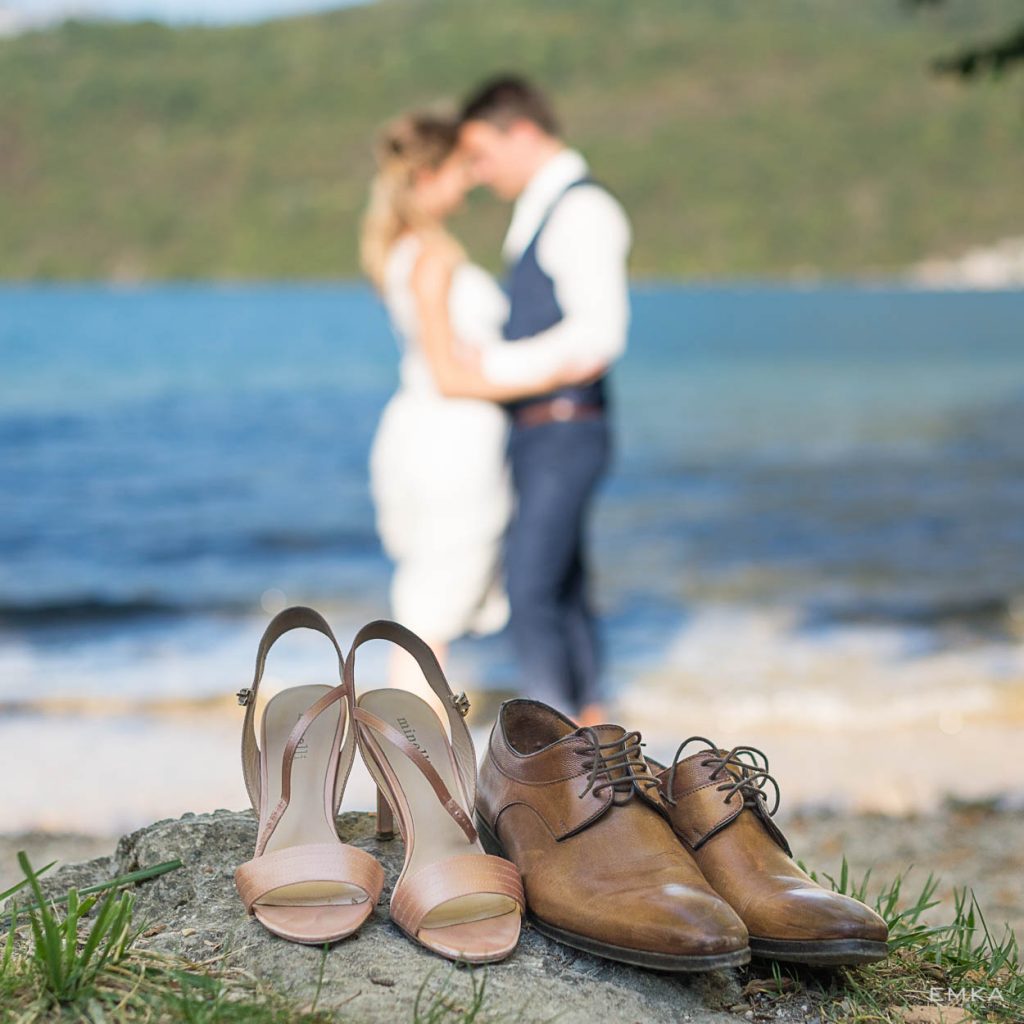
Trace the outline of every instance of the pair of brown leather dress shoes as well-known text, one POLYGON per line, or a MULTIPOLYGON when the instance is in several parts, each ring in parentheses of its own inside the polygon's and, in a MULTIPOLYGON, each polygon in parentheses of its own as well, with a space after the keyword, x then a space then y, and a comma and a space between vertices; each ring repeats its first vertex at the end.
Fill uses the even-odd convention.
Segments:
POLYGON ((809 964, 857 964, 881 959, 887 955, 887 926, 880 917, 857 900, 823 889, 795 864, 788 844, 765 804, 768 782, 779 792, 760 752, 741 747, 727 752, 698 737, 698 750, 685 758, 686 741, 668 768, 644 758, 639 734, 614 725, 579 728, 561 713, 537 701, 518 699, 503 704, 480 771, 476 807, 479 830, 485 848, 512 861, 522 874, 530 919, 539 932, 571 946, 616 960, 662 970, 696 971, 744 964, 754 955, 809 964))

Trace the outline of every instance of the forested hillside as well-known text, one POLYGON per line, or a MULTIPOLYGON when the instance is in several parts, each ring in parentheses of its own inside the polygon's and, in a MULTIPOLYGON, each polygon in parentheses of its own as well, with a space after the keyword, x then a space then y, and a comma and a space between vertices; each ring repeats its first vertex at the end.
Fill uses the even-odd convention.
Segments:
MULTIPOLYGON (((961 42, 999 29, 1019 6, 1008 2, 950 3, 937 10, 912 13, 897 0, 718 0, 714 3, 520 0, 383 0, 326 14, 240 27, 209 28, 77 22, 0 41, 0 276, 10 278, 321 278, 356 274, 355 232, 371 166, 368 141, 381 119, 410 105, 457 96, 482 76, 502 68, 532 73, 555 93, 570 135, 629 209, 636 227, 635 271, 641 275, 714 277, 883 274, 915 260, 1022 232, 1024 218, 1024 75, 965 83, 930 73, 928 61, 961 42)), ((507 211, 479 196, 458 224, 471 247, 492 263, 507 211)))

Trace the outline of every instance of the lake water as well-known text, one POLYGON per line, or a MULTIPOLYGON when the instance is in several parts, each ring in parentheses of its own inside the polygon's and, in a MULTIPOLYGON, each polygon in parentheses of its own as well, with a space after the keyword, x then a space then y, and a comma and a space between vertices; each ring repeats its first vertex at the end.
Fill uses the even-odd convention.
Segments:
MULTIPOLYGON (((683 702, 680 679, 723 677, 736 701, 754 673, 854 653, 861 672, 818 688, 857 686, 866 663, 879 672, 941 655, 972 685, 1020 686, 1024 570, 1024 293, 971 294, 860 287, 690 287, 637 286, 630 351, 613 376, 618 440, 615 471, 603 490, 592 527, 600 603, 607 624, 610 689, 625 693, 645 679, 683 702), (738 647, 749 652, 741 672, 727 663, 738 647)), ((376 420, 396 380, 396 347, 376 298, 364 287, 266 284, 239 286, 4 286, 0 290, 0 703, 6 714, 58 699, 177 699, 229 694, 245 681, 266 615, 286 601, 324 606, 344 633, 386 612, 388 566, 374 533, 365 462, 376 420)), ((515 671, 503 637, 458 645, 454 671, 478 687, 514 685, 515 671)))
MULTIPOLYGON (((1024 586, 1024 294, 955 294, 873 289, 689 288, 638 287, 630 353, 614 376, 619 442, 615 474, 604 491, 593 528, 602 604, 610 619, 612 661, 655 657, 682 620, 710 600, 798 606, 808 627, 862 620, 974 631, 1001 627, 1024 586)), ((377 417, 395 381, 396 348, 378 304, 363 287, 164 287, 127 291, 98 287, 10 287, 0 290, 0 647, 0 700, 93 686, 87 666, 98 645, 120 649, 129 671, 121 674, 105 656, 102 687, 133 688, 131 636, 164 645, 259 609, 261 601, 327 601, 358 616, 384 613, 388 567, 376 540, 366 482, 367 453, 377 417), (73 646, 84 670, 49 677, 34 670, 35 659, 73 646)), ((222 677, 201 672, 159 683, 178 692, 222 688, 222 677)))

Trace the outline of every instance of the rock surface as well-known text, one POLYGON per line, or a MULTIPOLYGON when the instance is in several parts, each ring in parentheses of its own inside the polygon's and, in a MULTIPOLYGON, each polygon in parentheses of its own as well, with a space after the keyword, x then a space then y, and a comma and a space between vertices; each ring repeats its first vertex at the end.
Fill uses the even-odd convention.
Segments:
MULTIPOLYGON (((289 943, 272 935, 246 915, 233 887, 234 866, 252 857, 257 825, 252 812, 218 812, 159 822, 122 838, 114 855, 61 869, 49 883, 56 890, 97 881, 179 857, 185 866, 137 887, 136 923, 146 923, 153 934, 142 940, 148 947, 201 961, 226 950, 233 951, 231 960, 306 1005, 313 997, 321 964, 322 950, 289 943)), ((611 1024, 676 1024, 684 1020, 712 1024, 739 1019, 726 1008, 740 1002, 740 975, 730 970, 691 975, 667 975, 613 963, 581 953, 549 940, 527 926, 516 953, 504 963, 486 967, 487 1013, 480 1020, 590 1024, 597 1020, 611 1024)), ((402 841, 378 842, 374 837, 372 815, 354 812, 339 817, 339 833, 344 840, 369 851, 382 862, 388 879, 379 907, 356 936, 332 946, 326 957, 320 1006, 341 1008, 340 1018, 370 1024, 412 1021, 417 991, 429 974, 432 986, 449 978, 451 995, 464 999, 472 986, 468 969, 457 970, 412 942, 388 920, 388 900, 403 861, 402 841)))

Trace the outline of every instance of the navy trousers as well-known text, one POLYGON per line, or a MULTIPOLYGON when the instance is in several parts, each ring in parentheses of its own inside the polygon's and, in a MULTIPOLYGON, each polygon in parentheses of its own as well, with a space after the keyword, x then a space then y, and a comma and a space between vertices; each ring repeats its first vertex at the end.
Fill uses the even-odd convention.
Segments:
POLYGON ((570 714, 600 698, 601 645, 596 619, 590 602, 585 546, 585 532, 589 503, 610 461, 611 441, 608 419, 601 418, 510 428, 509 458, 517 505, 506 537, 505 574, 511 610, 510 629, 523 677, 523 692, 570 714))

